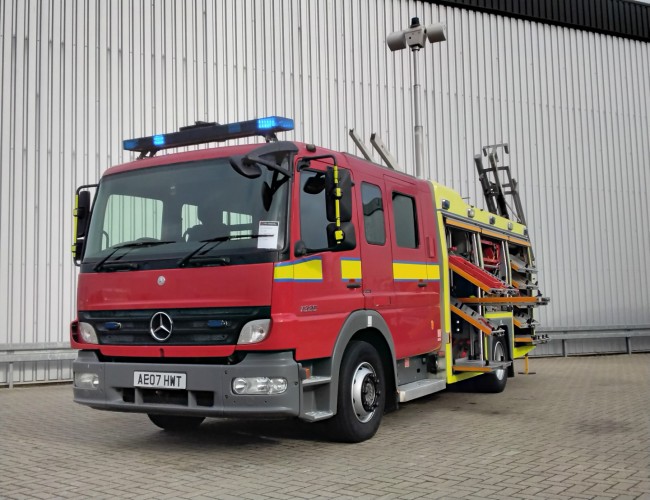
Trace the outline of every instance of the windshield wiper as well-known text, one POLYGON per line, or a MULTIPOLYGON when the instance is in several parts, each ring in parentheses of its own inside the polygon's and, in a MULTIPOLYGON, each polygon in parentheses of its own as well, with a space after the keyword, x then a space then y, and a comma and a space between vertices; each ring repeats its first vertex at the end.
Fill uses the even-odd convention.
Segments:
POLYGON ((201 240, 201 245, 179 260, 177 266, 180 267, 184 267, 193 260, 201 259, 202 263, 214 262, 223 265, 227 265, 230 263, 230 259, 226 257, 207 257, 197 256, 208 244, 213 243, 215 244, 201 254, 204 255, 213 249, 221 243, 236 239, 252 239, 272 236, 270 235, 249 234, 251 235, 238 235, 220 236, 204 240, 201 240))
POLYGON ((121 258, 135 248, 149 247, 173 243, 175 241, 137 241, 133 242, 125 243, 114 246, 112 251, 94 266, 93 271, 98 272, 109 267, 116 271, 117 268, 131 270, 137 269, 137 264, 133 263, 113 262, 107 262, 118 250, 127 249, 127 251, 118 258, 121 258))

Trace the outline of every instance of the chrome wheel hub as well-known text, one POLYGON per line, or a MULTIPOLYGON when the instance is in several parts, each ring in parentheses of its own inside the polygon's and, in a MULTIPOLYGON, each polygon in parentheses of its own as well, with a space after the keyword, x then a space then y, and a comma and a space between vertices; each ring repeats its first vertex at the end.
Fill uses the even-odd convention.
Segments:
POLYGON ((363 361, 356 369, 353 375, 351 390, 352 403, 355 414, 358 420, 362 423, 368 422, 373 416, 378 406, 380 394, 379 387, 379 382, 374 369, 369 363, 363 361))
MULTIPOLYGON (((494 349, 494 361, 501 362, 505 361, 505 354, 503 344, 499 342, 494 349)), ((495 371, 495 374, 498 380, 503 380, 506 375, 506 370, 502 368, 495 371)))

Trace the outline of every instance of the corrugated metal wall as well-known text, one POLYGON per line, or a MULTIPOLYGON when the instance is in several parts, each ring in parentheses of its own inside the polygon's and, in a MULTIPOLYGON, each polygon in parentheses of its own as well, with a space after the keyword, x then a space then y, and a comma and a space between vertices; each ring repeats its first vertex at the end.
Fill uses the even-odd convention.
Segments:
MULTIPOLYGON (((540 316, 548 326, 650 324, 650 245, 648 188, 650 143, 650 49, 646 43, 424 3, 398 0, 262 1, 110 1, 17 0, 0 2, 0 319, 0 343, 65 342, 74 312, 76 272, 69 253, 74 189, 77 185, 96 181, 104 168, 132 157, 120 150, 121 139, 177 129, 196 120, 232 121, 273 114, 295 117, 297 130, 288 137, 355 152, 346 131, 354 127, 366 140, 376 130, 400 162, 412 172, 410 53, 390 53, 383 42, 388 32, 407 27, 411 16, 417 13, 424 23, 439 21, 448 24, 448 42, 427 47, 420 55, 424 85, 425 158, 430 175, 482 205, 471 158, 483 144, 505 141, 512 143, 511 163, 521 185, 544 290, 553 300, 540 316)), ((15 376, 27 381, 70 376, 66 364, 48 370, 31 364, 15 376)))

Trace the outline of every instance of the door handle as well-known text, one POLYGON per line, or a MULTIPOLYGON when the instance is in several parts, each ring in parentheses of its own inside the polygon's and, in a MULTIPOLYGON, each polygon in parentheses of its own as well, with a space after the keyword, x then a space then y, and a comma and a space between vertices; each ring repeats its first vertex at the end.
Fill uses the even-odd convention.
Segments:
POLYGON ((429 285, 425 282, 419 282, 418 285, 418 287, 423 288, 423 287, 427 287, 429 285))
POLYGON ((349 283, 345 286, 350 289, 361 288, 361 284, 359 283, 349 283))

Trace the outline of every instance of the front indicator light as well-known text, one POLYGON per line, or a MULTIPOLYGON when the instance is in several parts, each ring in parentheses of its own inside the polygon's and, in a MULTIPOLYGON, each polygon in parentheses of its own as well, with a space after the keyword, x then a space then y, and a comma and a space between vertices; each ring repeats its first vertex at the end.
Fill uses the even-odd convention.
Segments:
POLYGON ((82 389, 97 389, 99 386, 99 375, 94 373, 74 373, 74 381, 75 387, 82 389))
POLYGON ((232 380, 232 389, 235 394, 242 395, 266 395, 281 394, 287 391, 288 383, 285 378, 256 377, 247 378, 239 377, 232 380))
POLYGON ((98 338, 96 332, 94 328, 91 324, 83 322, 79 322, 78 327, 79 334, 83 342, 91 344, 98 344, 98 338))
POLYGON ((254 320, 247 323, 242 327, 237 344, 251 344, 258 343, 264 340, 268 335, 270 327, 270 319, 264 319, 260 320, 254 320))

